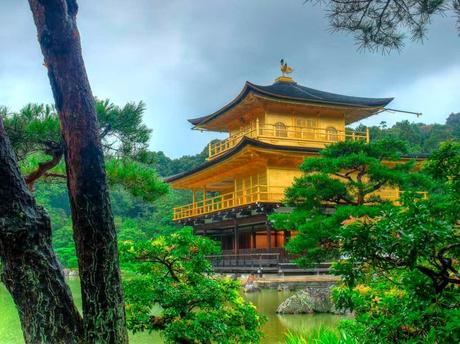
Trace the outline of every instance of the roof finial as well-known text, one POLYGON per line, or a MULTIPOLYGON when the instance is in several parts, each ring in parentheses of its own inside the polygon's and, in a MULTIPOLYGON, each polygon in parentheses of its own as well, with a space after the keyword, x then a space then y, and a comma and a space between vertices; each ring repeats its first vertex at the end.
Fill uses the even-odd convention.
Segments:
POLYGON ((282 75, 286 77, 287 75, 293 72, 293 68, 287 65, 287 62, 282 59, 280 61, 280 69, 282 73, 282 75))
POLYGON ((280 62, 280 69, 283 75, 274 80, 276 81, 275 82, 295 83, 296 83, 292 78, 287 75, 291 73, 292 73, 294 69, 292 67, 288 66, 286 61, 283 59, 281 59, 280 62))

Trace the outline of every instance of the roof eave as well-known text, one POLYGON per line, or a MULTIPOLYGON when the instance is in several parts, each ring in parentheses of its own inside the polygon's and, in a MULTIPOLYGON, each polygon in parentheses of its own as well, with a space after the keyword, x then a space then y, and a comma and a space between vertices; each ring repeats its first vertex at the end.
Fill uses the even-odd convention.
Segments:
POLYGON ((221 155, 211 160, 209 160, 191 170, 180 173, 169 177, 164 178, 163 182, 171 183, 206 169, 219 163, 229 158, 240 151, 245 147, 249 145, 256 147, 263 148, 267 148, 276 150, 280 150, 296 152, 317 153, 322 149, 318 148, 313 148, 292 146, 288 146, 276 145, 264 142, 249 138, 245 136, 237 145, 232 148, 221 155))

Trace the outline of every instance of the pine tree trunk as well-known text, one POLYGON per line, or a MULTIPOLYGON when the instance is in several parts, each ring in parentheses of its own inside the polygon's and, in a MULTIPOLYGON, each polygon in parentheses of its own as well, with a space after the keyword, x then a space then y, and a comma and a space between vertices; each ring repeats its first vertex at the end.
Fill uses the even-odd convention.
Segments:
POLYGON ((82 57, 79 33, 76 22, 77 4, 75 0, 29 0, 37 30, 38 38, 47 68, 56 106, 60 116, 61 127, 65 145, 65 155, 68 186, 81 283, 83 310, 83 320, 86 339, 89 343, 128 343, 118 257, 116 235, 107 187, 103 156, 98 130, 95 104, 82 57))
POLYGON ((49 218, 45 210, 36 204, 21 175, 13 152, 0 117, 0 256, 2 268, 2 280, 11 294, 19 312, 25 343, 83 343, 83 332, 81 318, 73 302, 70 291, 65 282, 61 268, 51 246, 51 228, 49 218))

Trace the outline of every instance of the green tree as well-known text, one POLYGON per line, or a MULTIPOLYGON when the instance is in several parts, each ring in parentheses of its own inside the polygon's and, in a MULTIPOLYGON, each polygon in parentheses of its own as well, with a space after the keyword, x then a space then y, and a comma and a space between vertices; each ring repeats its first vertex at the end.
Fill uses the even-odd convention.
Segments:
POLYGON ((362 343, 452 343, 460 341, 460 263, 457 259, 460 255, 460 240, 456 225, 460 212, 458 187, 460 159, 460 143, 445 143, 428 161, 424 171, 438 183, 431 189, 430 199, 419 199, 410 193, 404 196, 402 206, 381 212, 379 216, 370 221, 359 218, 340 228, 337 237, 340 243, 340 253, 345 258, 337 262, 334 267, 335 273, 341 275, 343 284, 335 289, 334 296, 339 307, 352 309, 355 313, 355 320, 347 321, 343 326, 344 330, 362 343))
POLYGON ((140 331, 161 331, 167 343, 258 343, 260 338, 259 328, 264 319, 256 311, 254 306, 244 300, 240 293, 240 283, 229 278, 215 276, 206 255, 219 253, 217 245, 209 239, 193 235, 191 229, 184 229, 176 233, 166 236, 161 236, 152 241, 126 241, 121 245, 122 258, 131 269, 137 273, 135 277, 130 278, 125 281, 128 327, 135 332, 140 331))
MULTIPOLYGON (((10 138, 11 143, 25 175, 25 179, 31 191, 35 182, 42 177, 53 178, 65 178, 65 170, 62 160, 64 153, 64 142, 60 131, 59 116, 54 106, 39 104, 28 104, 18 112, 11 112, 4 108, 0 108, 0 114, 3 118, 5 128, 10 138)), ((142 121, 142 116, 145 110, 145 105, 141 102, 137 103, 128 103, 121 108, 107 100, 96 100, 96 111, 98 119, 98 131, 106 157, 113 158, 132 158, 146 150, 151 132, 142 121)))
MULTIPOLYGON (((16 113, 11 113, 4 109, 0 112, 5 121, 7 130, 12 140, 14 150, 20 159, 19 164, 30 189, 34 190, 37 201, 47 209, 52 220, 53 236, 53 246, 62 265, 68 268, 77 268, 75 245, 71 229, 71 214, 68 193, 65 186, 66 174, 63 158, 64 145, 60 132, 58 113, 52 105, 29 104, 16 113)), ((107 180, 111 189, 112 204, 116 207, 114 214, 120 216, 138 217, 133 207, 144 208, 153 201, 168 192, 168 186, 160 180, 154 168, 133 159, 141 152, 146 150, 151 131, 142 121, 142 116, 145 110, 143 103, 128 103, 121 108, 107 100, 96 100, 96 107, 99 123, 99 135, 103 144, 106 163, 107 180), (131 215, 125 210, 131 209, 131 215), (122 202, 122 195, 127 202, 122 202), (113 202, 115 196, 118 202, 113 202)), ((118 230, 124 238, 128 235, 127 231, 134 235, 133 239, 150 237, 144 232, 135 230, 117 218, 118 230)), ((164 228, 155 226, 160 231, 164 228)))
POLYGON ((401 141, 390 138, 368 144, 356 141, 340 142, 329 146, 320 152, 320 156, 306 159, 300 168, 304 174, 295 180, 292 186, 286 190, 285 195, 287 204, 295 208, 291 214, 275 214, 270 217, 277 229, 294 230, 299 232, 286 246, 291 253, 299 257, 296 261, 303 265, 309 265, 315 262, 334 259, 339 255, 338 244, 336 236, 343 221, 351 218, 364 216, 371 217, 377 216, 384 209, 390 209, 395 206, 378 193, 392 192, 390 188, 410 189, 418 182, 426 182, 425 178, 414 170, 416 161, 410 160, 401 162, 401 153, 406 152, 406 145, 401 141))
POLYGON ((346 1, 336 0, 322 1, 326 6, 332 29, 336 31, 352 32, 362 47, 374 50, 388 51, 402 48, 407 32, 413 40, 422 40, 432 19, 436 15, 445 15, 452 14, 457 17, 460 31, 460 2, 456 0, 414 0, 410 1, 404 0, 350 0, 346 1))

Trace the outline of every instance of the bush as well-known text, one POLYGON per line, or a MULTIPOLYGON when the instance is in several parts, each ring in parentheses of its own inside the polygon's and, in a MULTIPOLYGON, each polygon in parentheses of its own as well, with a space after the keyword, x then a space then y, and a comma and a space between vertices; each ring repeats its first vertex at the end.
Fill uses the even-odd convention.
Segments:
POLYGON ((244 300, 240 293, 240 282, 225 278, 214 275, 206 256, 220 251, 214 242, 208 239, 193 235, 191 229, 183 229, 179 232, 166 236, 161 236, 153 240, 134 242, 126 241, 121 244, 121 254, 126 266, 137 273, 136 276, 125 281, 126 310, 129 329, 135 332, 142 331, 160 331, 167 343, 258 343, 261 336, 259 330, 264 318, 257 313, 255 307, 244 300))

